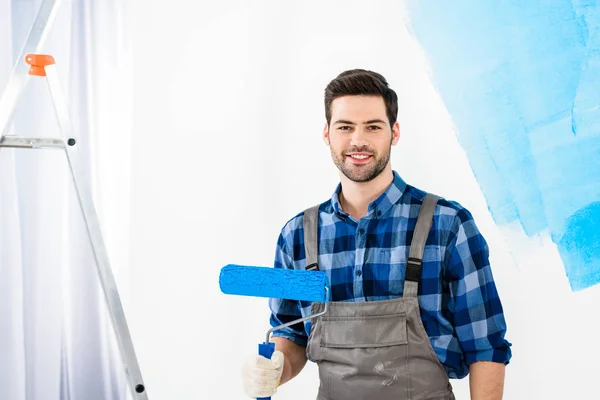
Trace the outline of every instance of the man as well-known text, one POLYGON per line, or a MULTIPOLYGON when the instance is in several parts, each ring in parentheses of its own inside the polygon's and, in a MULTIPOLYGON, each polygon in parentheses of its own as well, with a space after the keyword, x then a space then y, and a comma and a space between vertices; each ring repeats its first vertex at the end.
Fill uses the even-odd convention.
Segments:
MULTIPOLYGON (((506 324, 488 258, 488 247, 468 210, 456 202, 437 197, 405 183, 390 165, 391 146, 396 145, 400 135, 397 96, 380 74, 363 70, 351 70, 341 74, 328 85, 325 92, 326 121, 323 137, 340 172, 341 181, 330 200, 297 215, 285 224, 278 239, 274 268, 315 269, 327 272, 331 287, 327 314, 274 332, 272 340, 277 346, 271 360, 255 355, 244 366, 244 386, 249 397, 267 397, 275 393, 279 385, 288 382, 300 373, 308 358, 318 364, 320 377, 319 400, 455 399, 449 378, 459 379, 469 375, 471 400, 497 400, 502 399, 505 367, 511 358, 510 343, 505 340, 506 324)), ((276 326, 322 311, 324 304, 270 299, 271 325, 276 326)))

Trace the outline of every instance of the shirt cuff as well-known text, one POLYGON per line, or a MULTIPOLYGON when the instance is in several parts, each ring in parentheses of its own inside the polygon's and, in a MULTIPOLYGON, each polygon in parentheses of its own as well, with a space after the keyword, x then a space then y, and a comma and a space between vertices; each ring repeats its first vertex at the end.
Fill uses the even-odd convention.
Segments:
POLYGON ((284 330, 278 330, 273 332, 271 336, 274 337, 280 337, 285 338, 290 340, 296 344, 304 348, 308 347, 307 346, 308 340, 305 336, 301 336, 293 333, 287 332, 284 330))
POLYGON ((488 361, 500 363, 508 365, 512 357, 512 353, 509 344, 508 346, 496 348, 478 351, 470 351, 465 353, 465 360, 468 365, 478 361, 488 361))

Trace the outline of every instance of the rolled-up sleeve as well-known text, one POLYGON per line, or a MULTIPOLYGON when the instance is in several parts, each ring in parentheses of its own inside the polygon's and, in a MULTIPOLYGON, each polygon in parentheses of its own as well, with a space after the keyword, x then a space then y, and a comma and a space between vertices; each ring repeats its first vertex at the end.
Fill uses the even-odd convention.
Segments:
POLYGON ((478 229, 470 213, 465 209, 461 209, 457 214, 453 230, 454 236, 449 247, 449 256, 448 269, 451 277, 449 309, 453 316, 455 330, 464 354, 464 360, 469 365, 477 361, 491 361, 505 364, 509 363, 512 356, 510 343, 505 338, 507 327, 500 298, 494 280, 489 260, 489 249, 486 241, 478 229))
MULTIPOLYGON (((271 312, 270 323, 272 327, 284 324, 302 318, 301 309, 299 302, 294 300, 272 298, 268 300, 271 312)), ((304 328, 304 324, 301 322, 273 332, 272 336, 277 337, 284 337, 303 347, 307 347, 308 337, 304 328)), ((282 234, 280 234, 277 243, 274 262, 274 268, 282 268, 293 269, 293 258, 282 234)))

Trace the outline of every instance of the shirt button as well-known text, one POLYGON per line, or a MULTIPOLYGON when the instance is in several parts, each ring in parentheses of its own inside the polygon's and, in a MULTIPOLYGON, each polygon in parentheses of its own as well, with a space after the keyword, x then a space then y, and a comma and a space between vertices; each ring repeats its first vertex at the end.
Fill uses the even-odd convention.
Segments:
POLYGON ((359 231, 359 234, 362 234, 360 235, 364 234, 364 229, 361 228, 359 231))
POLYGON ((361 276, 362 275, 362 271, 361 270, 357 270, 356 273, 357 276, 361 276))
POLYGON ((382 212, 380 211, 378 211, 377 214, 379 216, 381 216, 382 212))

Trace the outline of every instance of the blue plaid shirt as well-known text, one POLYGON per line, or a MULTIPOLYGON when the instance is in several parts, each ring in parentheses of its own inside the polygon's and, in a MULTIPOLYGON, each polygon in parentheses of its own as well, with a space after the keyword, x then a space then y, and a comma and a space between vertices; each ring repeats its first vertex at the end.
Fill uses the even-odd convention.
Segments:
MULTIPOLYGON (((423 323, 434 350, 450 378, 464 378, 468 373, 470 363, 485 360, 508 364, 511 357, 510 343, 505 340, 506 325, 502 307, 489 264, 487 243, 479 231, 469 211, 456 202, 440 199, 436 207, 431 233, 426 244, 418 296, 423 323)), ((394 181, 382 195, 369 205, 368 212, 359 222, 341 209, 338 197, 339 184, 331 199, 320 205, 319 246, 319 269, 327 272, 331 287, 331 301, 354 302, 385 300, 401 297, 403 293, 405 266, 412 234, 425 192, 405 183, 394 170, 394 181)), ((274 268, 304 269, 306 265, 303 236, 303 211, 287 222, 278 236, 274 268)), ((270 322, 273 327, 311 314, 310 302, 268 299, 271 312, 270 322)), ((309 320, 275 332, 273 336, 285 337, 306 348, 311 325, 309 320)))

